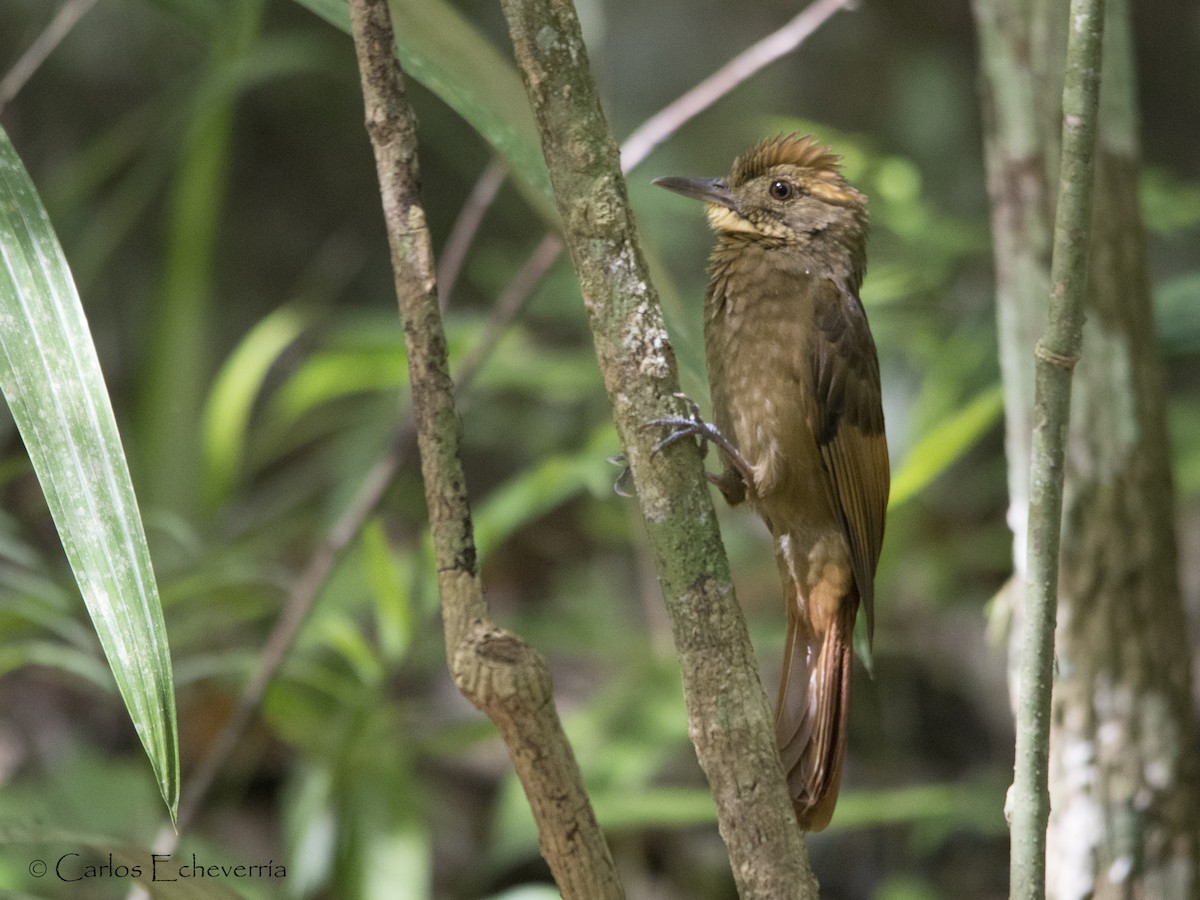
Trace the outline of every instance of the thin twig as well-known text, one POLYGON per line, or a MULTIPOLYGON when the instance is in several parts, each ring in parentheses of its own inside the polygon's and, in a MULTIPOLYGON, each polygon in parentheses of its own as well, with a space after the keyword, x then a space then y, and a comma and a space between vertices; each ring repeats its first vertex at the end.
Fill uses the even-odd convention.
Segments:
MULTIPOLYGON (((853 5, 857 0, 817 0, 783 26, 756 42, 699 83, 646 120, 629 135, 621 147, 621 169, 626 175, 643 162, 653 150, 693 118, 707 109, 771 63, 795 50, 838 11, 853 5)), ((446 243, 439 272, 439 284, 444 308, 471 242, 487 209, 503 181, 504 168, 494 159, 477 181, 446 243)), ((544 252, 540 245, 536 253, 544 252)))
POLYGON ((353 499, 336 521, 314 553, 290 590, 281 613, 262 650, 255 673, 244 688, 234 711, 190 778, 180 806, 176 832, 183 834, 211 788, 217 774, 258 711, 269 685, 287 657, 320 592, 337 563, 375 509, 407 457, 415 433, 411 420, 402 426, 386 455, 376 461, 363 480, 353 499))
POLYGON ((1046 831, 1050 808, 1048 771, 1055 632, 1063 492, 1063 465, 1070 410, 1072 370, 1081 350, 1092 205, 1094 159, 1105 0, 1072 0, 1063 94, 1062 146, 1047 326, 1037 346, 1025 606, 1018 690, 1015 762, 1011 817, 1010 896, 1015 900, 1036 900, 1045 896, 1046 831))
POLYGON ((0 81, 0 112, 18 93, 79 20, 94 6, 97 0, 67 0, 44 29, 0 81))
POLYGON ((441 254, 437 275, 441 308, 446 309, 469 249, 488 210, 494 201, 506 177, 506 169, 498 159, 493 158, 478 178, 455 222, 441 254))
POLYGON ((850 5, 855 0, 817 0, 786 24, 749 47, 638 127, 623 143, 621 152, 622 170, 628 172, 642 162, 652 150, 677 131, 680 127, 771 63, 794 50, 838 11, 850 5))

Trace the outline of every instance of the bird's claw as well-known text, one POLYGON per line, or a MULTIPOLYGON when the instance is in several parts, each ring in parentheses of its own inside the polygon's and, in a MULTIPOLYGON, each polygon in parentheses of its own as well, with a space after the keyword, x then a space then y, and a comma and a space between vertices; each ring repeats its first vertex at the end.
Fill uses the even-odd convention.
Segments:
POLYGON ((736 452, 725 436, 713 425, 701 418, 699 405, 684 393, 678 392, 672 395, 683 401, 688 407, 688 415, 659 418, 648 421, 641 427, 670 427, 674 429, 655 445, 652 451, 652 457, 681 439, 694 436, 700 438, 699 448, 702 458, 706 456, 709 443, 713 443, 723 450, 736 452))
POLYGON ((724 438, 716 428, 703 420, 697 403, 683 393, 674 393, 675 397, 682 400, 688 405, 689 416, 674 416, 655 419, 645 422, 641 427, 645 428, 656 427, 670 427, 674 429, 653 447, 651 457, 656 456, 667 447, 682 439, 693 436, 700 437, 700 450, 702 458, 706 456, 709 442, 723 443, 724 438))
MULTIPOLYGON (((706 457, 709 443, 715 444, 728 459, 730 463, 747 482, 753 477, 753 473, 739 451, 717 427, 707 422, 701 417, 699 405, 684 393, 674 393, 675 397, 683 401, 688 407, 688 416, 671 416, 653 419, 642 424, 640 428, 667 427, 672 429, 668 434, 654 445, 651 452, 651 458, 678 441, 690 437, 698 437, 701 457, 706 457)), ((606 458, 609 463, 625 467, 612 487, 615 493, 623 498, 632 496, 626 487, 632 473, 624 454, 617 454, 606 458)), ((722 478, 709 474, 709 480, 718 485, 726 496, 730 496, 726 487, 722 486, 722 478)), ((740 498, 730 502, 740 502, 740 498)))
POLYGON ((666 436, 654 445, 651 456, 657 456, 661 451, 682 439, 695 436, 701 439, 699 447, 703 459, 707 454, 708 442, 716 440, 719 434, 714 427, 702 420, 682 417, 668 417, 647 421, 644 427, 661 426, 674 428, 666 436))
POLYGON ((738 449, 715 425, 707 422, 701 417, 698 404, 683 393, 673 394, 687 404, 690 415, 659 418, 644 423, 642 427, 671 427, 673 430, 657 443, 652 450, 651 457, 655 456, 667 447, 681 439, 694 436, 700 439, 700 452, 702 458, 706 456, 709 443, 715 444, 734 467, 749 484, 753 482, 753 472, 738 449))
POLYGON ((613 491, 619 496, 628 498, 634 496, 627 490, 627 485, 631 475, 631 468, 628 464, 624 454, 616 454, 611 456, 607 457, 607 462, 614 465, 622 466, 623 470, 613 485, 613 491))

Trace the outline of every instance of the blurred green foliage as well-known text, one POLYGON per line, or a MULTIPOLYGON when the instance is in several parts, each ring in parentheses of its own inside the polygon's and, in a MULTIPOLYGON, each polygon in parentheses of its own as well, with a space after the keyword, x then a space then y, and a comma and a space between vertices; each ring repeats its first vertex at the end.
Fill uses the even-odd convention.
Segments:
MULTIPOLYGON (((1 116, 42 192, 81 289, 142 499, 176 670, 185 782, 225 722, 295 581, 408 415, 405 356, 343 5, 332 0, 126 0, 96 6, 1 116)), ((1002 647, 985 645, 983 608, 1010 572, 988 231, 967 9, 936 2, 913 8, 881 0, 835 18, 805 45, 693 121, 629 177, 629 192, 691 396, 705 398, 699 314, 709 236, 702 217, 648 184, 658 174, 722 174, 736 154, 767 133, 809 130, 833 145, 871 202, 873 234, 864 296, 879 349, 896 486, 879 577, 874 680, 856 678, 845 794, 831 830, 809 842, 825 897, 1000 897, 1008 869, 1000 807, 1011 751, 1002 647)), ((533 897, 546 878, 525 804, 492 728, 455 693, 446 673, 419 468, 411 448, 383 503, 337 564, 253 727, 224 766, 208 805, 180 847, 235 861, 285 860, 286 882, 235 885, 258 896, 533 897)), ((461 401, 467 467, 485 581, 495 616, 549 656, 564 721, 632 896, 722 898, 735 896, 691 745, 669 636, 633 505, 612 493, 617 447, 572 272, 562 259, 534 292, 461 401)), ((11 425, 3 423, 0 468, 0 749, 5 826, 86 833, 96 846, 150 847, 161 824, 154 793, 11 425)), ((513 177, 486 214, 445 315, 454 367, 482 341, 493 305, 547 227, 544 179, 496 4, 393 0, 419 118, 426 212, 439 250, 491 154, 501 153, 513 177)), ((767 4, 580 2, 593 66, 617 137, 792 13, 767 4)), ((1200 489, 1200 402, 1197 398, 1200 170, 1169 139, 1151 140, 1144 195, 1183 509, 1191 515, 1200 489)), ((774 563, 760 526, 742 510, 721 510, 725 536, 767 683, 773 682, 784 631, 774 563)), ((46 24, 51 9, 39 0, 11 0, 0 36, 0 59, 11 62, 46 24)), ((55 893, 30 879, 0 831, 0 888, 55 893)), ((1146 133, 1163 137, 1165 115, 1147 105, 1146 133)), ((1145 53, 1149 83, 1170 59, 1145 53)))

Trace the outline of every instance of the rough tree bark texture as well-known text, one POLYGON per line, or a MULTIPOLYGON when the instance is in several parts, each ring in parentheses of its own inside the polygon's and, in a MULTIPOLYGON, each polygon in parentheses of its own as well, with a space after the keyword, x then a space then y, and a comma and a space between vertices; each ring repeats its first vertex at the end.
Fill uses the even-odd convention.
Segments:
MULTIPOLYGON (((1050 767, 1051 815, 1048 839, 1047 896, 1059 900, 1082 898, 1200 898, 1197 836, 1200 808, 1190 657, 1178 576, 1164 405, 1137 193, 1138 152, 1134 111, 1129 13, 1125 0, 1110 0, 1108 15, 1084 354, 1075 374, 1068 448, 1050 767)), ((1056 183, 1066 5, 1040 1, 974 0, 981 52, 989 189, 992 198, 1002 364, 1004 374, 1012 524, 1018 581, 1023 580, 1034 343, 1045 321, 1053 192, 1056 183)))
POLYGON ((618 153, 601 108, 571 0, 502 0, 517 61, 536 117, 569 252, 577 273, 615 421, 632 472, 679 653, 691 737, 717 803, 719 825, 741 898, 816 898, 817 891, 784 782, 774 736, 773 716, 760 682, 745 623, 737 602, 696 444, 683 441, 656 457, 651 451, 660 435, 643 427, 649 419, 679 413, 677 374, 658 301, 637 243, 618 153))
POLYGON ((549 671, 541 656, 517 637, 490 623, 479 574, 465 479, 459 452, 459 424, 437 296, 433 254, 419 190, 416 122, 406 96, 386 0, 350 0, 351 21, 364 96, 366 124, 375 154, 406 347, 423 478, 436 560, 450 670, 460 691, 494 721, 505 742, 537 823, 541 850, 564 898, 571 900, 620 900, 624 895, 613 860, 582 785, 581 775, 555 710, 549 671))

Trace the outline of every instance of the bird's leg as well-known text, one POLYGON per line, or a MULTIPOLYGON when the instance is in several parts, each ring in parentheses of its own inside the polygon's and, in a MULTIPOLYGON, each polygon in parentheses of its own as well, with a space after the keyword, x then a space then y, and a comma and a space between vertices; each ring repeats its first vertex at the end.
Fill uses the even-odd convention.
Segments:
POLYGON ((707 473, 707 478, 721 489, 722 493, 732 505, 744 499, 747 485, 754 483, 754 472, 736 446, 713 425, 703 420, 697 404, 684 394, 676 392, 675 396, 687 403, 690 413, 687 417, 679 416, 654 419, 644 423, 643 427, 666 426, 674 429, 653 447, 652 457, 679 440, 694 436, 701 440, 700 448, 702 456, 706 454, 708 442, 716 445, 733 471, 727 470, 723 475, 717 476, 707 473))

